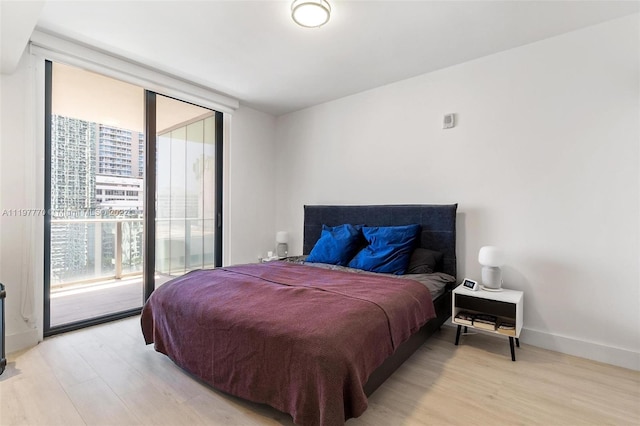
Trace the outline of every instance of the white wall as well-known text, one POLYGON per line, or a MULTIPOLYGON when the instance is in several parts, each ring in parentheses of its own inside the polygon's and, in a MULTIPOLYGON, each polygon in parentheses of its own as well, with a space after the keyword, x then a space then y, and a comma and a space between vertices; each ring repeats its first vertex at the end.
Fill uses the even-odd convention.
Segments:
POLYGON ((290 254, 301 253, 303 209, 304 204, 459 203, 458 240, 459 277, 479 277, 478 250, 482 245, 498 245, 509 255, 504 271, 505 287, 525 291, 524 342, 640 370, 640 363, 639 176, 639 18, 635 15, 521 47, 279 117, 277 125, 277 227, 291 231, 290 254), (442 120, 444 113, 457 113, 457 127, 443 131, 442 120))
POLYGON ((228 214, 227 218, 229 229, 229 242, 225 264, 232 264, 256 262, 259 257, 265 257, 268 250, 274 250, 276 229, 275 213, 276 201, 274 196, 275 168, 275 138, 276 120, 274 116, 242 106, 231 117, 231 140, 229 145, 230 155, 228 171, 229 183, 228 214))
MULTIPOLYGON (((42 60, 25 53, 14 73, 0 76, 0 281, 7 286, 6 313, 7 353, 33 345, 42 338, 43 294, 43 220, 41 215, 28 217, 2 214, 13 209, 43 209, 44 200, 44 149, 43 138, 44 116, 44 76, 42 60)), ((275 117, 241 106, 230 119, 225 121, 229 138, 225 147, 225 203, 225 264, 234 263, 255 262, 259 256, 273 249, 275 236, 274 164, 275 160, 275 117)))
POLYGON ((43 215, 32 210, 43 209, 44 200, 41 186, 36 183, 44 177, 42 144, 37 143, 38 117, 43 117, 43 107, 36 109, 36 98, 42 95, 43 78, 41 86, 36 84, 37 76, 44 75, 29 55, 23 55, 14 73, 10 75, 0 75, 0 247, 0 282, 6 285, 7 297, 5 301, 6 331, 6 350, 10 351, 34 344, 42 336, 42 245, 43 215), (21 212, 22 208, 30 211, 21 212))

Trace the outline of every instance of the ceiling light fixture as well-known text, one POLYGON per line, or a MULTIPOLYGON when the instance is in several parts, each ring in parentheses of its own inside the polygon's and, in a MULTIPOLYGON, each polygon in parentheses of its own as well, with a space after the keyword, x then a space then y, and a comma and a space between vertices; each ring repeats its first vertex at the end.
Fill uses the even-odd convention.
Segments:
POLYGON ((314 28, 319 27, 327 23, 330 18, 331 8, 327 0, 294 0, 291 7, 292 18, 298 25, 309 28, 314 28))

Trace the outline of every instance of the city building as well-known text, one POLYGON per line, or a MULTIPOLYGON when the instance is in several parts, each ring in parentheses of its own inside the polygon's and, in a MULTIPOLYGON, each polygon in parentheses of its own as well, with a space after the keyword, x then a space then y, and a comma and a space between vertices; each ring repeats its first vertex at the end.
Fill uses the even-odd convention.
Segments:
MULTIPOLYGON (((138 132, 64 116, 54 115, 52 119, 52 220, 51 261, 52 283, 60 284, 81 280, 86 277, 111 274, 114 268, 116 233, 121 232, 115 222, 97 222, 96 219, 138 218, 142 216, 144 188, 142 176, 144 172, 144 135, 138 132)), ((129 265, 141 261, 142 234, 140 223, 127 223, 124 245, 125 249, 123 262, 129 265)))
POLYGON ((51 212, 53 221, 51 228, 51 273, 52 283, 58 283, 78 278, 89 273, 87 268, 93 261, 89 245, 91 225, 87 222, 72 223, 68 220, 57 224, 54 219, 82 219, 96 208, 95 190, 96 166, 95 152, 96 124, 73 118, 54 115, 52 119, 51 158, 51 212))

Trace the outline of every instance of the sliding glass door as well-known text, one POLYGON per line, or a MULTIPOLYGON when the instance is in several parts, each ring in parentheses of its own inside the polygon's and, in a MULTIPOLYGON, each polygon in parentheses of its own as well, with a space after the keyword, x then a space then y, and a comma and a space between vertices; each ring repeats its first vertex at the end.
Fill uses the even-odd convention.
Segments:
POLYGON ((139 310, 143 301, 142 263, 144 178, 144 129, 143 88, 80 69, 57 63, 47 63, 48 114, 47 165, 48 196, 47 235, 48 240, 46 292, 45 321, 48 330, 64 329, 73 324, 139 310))
POLYGON ((216 237, 217 233, 216 224, 216 115, 213 111, 157 94, 156 101, 156 167, 155 252, 155 282, 156 286, 174 277, 195 269, 215 267, 216 237))
POLYGON ((221 213, 222 191, 222 113, 156 94, 139 87, 84 70, 56 63, 46 62, 45 205, 49 214, 45 218, 45 336, 139 313, 144 302, 158 285, 194 269, 220 266, 222 257, 221 213))

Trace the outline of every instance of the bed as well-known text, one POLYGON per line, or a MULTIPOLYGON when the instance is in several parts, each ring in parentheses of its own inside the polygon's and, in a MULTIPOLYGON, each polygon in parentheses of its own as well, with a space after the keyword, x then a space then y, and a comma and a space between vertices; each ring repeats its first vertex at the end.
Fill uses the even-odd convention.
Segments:
POLYGON ((291 415, 297 425, 336 425, 358 416, 367 408, 367 396, 384 382, 451 314, 451 293, 456 273, 455 237, 456 205, 395 205, 391 206, 304 206, 303 256, 310 254, 323 233, 323 228, 349 224, 362 224, 372 228, 419 224, 417 247, 439 251, 442 255, 434 280, 445 282, 436 298, 425 284, 405 276, 401 277, 367 272, 359 273, 342 268, 299 261, 241 265, 191 272, 158 287, 144 306, 141 321, 145 341, 169 357, 179 366, 217 389, 255 402, 267 404, 291 415))

